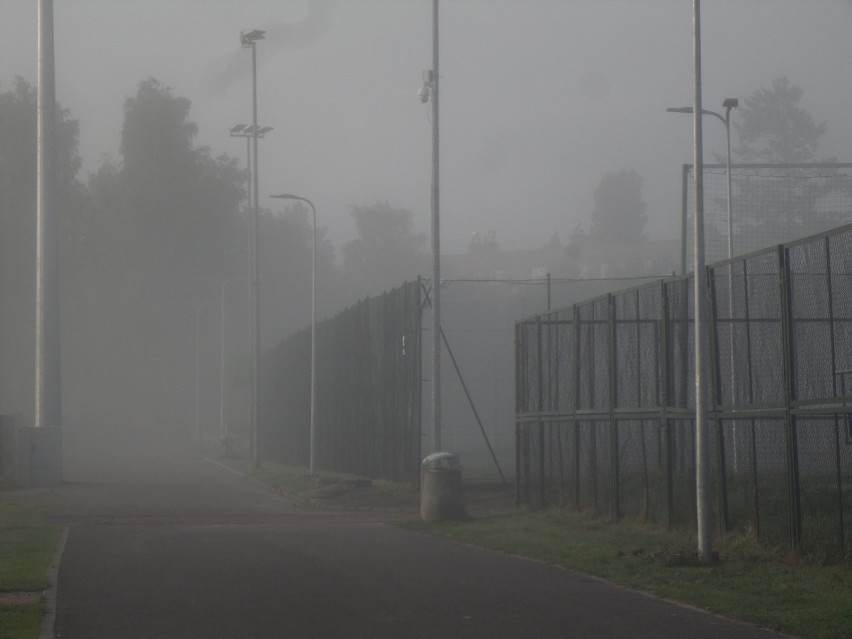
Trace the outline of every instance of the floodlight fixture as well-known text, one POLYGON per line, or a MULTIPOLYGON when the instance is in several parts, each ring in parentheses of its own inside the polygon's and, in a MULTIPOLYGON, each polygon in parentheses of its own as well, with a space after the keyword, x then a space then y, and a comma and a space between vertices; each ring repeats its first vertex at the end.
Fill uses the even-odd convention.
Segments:
POLYGON ((265 38, 265 30, 251 29, 249 30, 243 30, 240 34, 240 40, 243 47, 254 46, 254 42, 265 38))
POLYGON ((727 109, 735 108, 738 107, 738 98, 726 98, 723 102, 722 106, 727 109))

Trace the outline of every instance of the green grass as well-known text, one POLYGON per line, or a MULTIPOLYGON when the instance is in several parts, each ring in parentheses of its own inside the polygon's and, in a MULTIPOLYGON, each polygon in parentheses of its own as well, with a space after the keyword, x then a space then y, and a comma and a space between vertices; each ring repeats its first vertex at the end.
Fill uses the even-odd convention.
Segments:
MULTIPOLYGON (((60 533, 60 528, 46 522, 43 513, 53 494, 45 492, 1 492, 0 497, 0 596, 4 593, 41 591, 48 587, 47 573, 60 533)), ((37 637, 38 625, 44 609, 42 603, 9 605, 0 603, 0 639, 26 639, 37 637)))
POLYGON ((25 605, 0 605, 0 639, 35 639, 38 635, 40 621, 44 608, 42 604, 29 604, 25 605))

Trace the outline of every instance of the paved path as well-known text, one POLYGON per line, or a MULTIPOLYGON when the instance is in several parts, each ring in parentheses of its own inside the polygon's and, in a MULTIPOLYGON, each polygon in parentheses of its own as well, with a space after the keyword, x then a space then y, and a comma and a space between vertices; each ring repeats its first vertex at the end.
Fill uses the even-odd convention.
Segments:
POLYGON ((64 488, 54 516, 71 526, 59 573, 56 631, 64 639, 180 638, 229 639, 260 638, 494 638, 779 639, 778 635, 608 585, 558 568, 391 527, 379 515, 303 510, 208 461, 171 459, 143 466, 155 472, 145 475, 132 462, 117 462, 111 472, 93 473, 64 488))

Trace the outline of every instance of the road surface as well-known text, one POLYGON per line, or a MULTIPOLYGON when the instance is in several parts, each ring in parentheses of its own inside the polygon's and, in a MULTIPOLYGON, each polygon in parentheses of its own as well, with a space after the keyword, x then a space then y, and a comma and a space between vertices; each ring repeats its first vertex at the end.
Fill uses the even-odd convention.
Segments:
POLYGON ((779 635, 619 588, 555 567, 401 529, 387 522, 404 516, 301 508, 208 460, 174 457, 140 462, 115 459, 112 469, 76 471, 55 508, 54 518, 70 527, 59 570, 55 635, 63 639, 292 638, 482 638, 779 639, 779 635))

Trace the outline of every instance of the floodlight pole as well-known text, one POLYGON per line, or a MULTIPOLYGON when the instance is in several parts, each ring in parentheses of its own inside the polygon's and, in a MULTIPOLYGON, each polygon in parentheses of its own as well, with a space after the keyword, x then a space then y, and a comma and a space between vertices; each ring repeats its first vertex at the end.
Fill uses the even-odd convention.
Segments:
POLYGON ((432 149, 431 203, 432 277, 432 323, 433 327, 432 356, 432 388, 433 452, 438 452, 442 450, 441 433, 441 339, 440 270, 440 199, 439 176, 439 33, 438 0, 433 0, 433 62, 432 69, 423 71, 423 82, 418 94, 422 103, 431 102, 432 149))
POLYGON ((317 242, 316 208, 312 202, 307 198, 291 194, 281 194, 269 196, 273 198, 295 200, 305 202, 312 208, 312 254, 311 287, 312 294, 311 301, 311 334, 310 357, 310 433, 309 456, 309 472, 312 476, 316 471, 316 349, 316 276, 317 242))
POLYGON ((34 427, 61 427, 60 337, 59 330, 59 289, 58 238, 56 214, 56 188, 57 176, 55 134, 56 129, 53 0, 38 0, 38 67, 37 90, 37 191, 36 224, 35 393, 34 427))
POLYGON ((254 468, 260 467, 260 458, 258 448, 258 411, 260 372, 259 360, 260 352, 259 263, 259 217, 258 194, 258 161, 257 88, 256 41, 264 38, 264 31, 256 29, 242 32, 240 38, 242 46, 251 48, 252 54, 252 151, 253 167, 252 178, 253 202, 251 220, 251 255, 250 276, 252 292, 252 309, 253 315, 251 407, 251 449, 254 468))
POLYGON ((433 452, 442 451, 441 369, 441 319, 440 290, 441 286, 440 271, 440 238, 439 135, 439 15, 438 0, 433 0, 433 55, 431 95, 432 117, 432 150, 431 223, 433 267, 432 271, 432 319, 433 329, 432 360, 433 376, 432 397, 433 419, 433 452))

